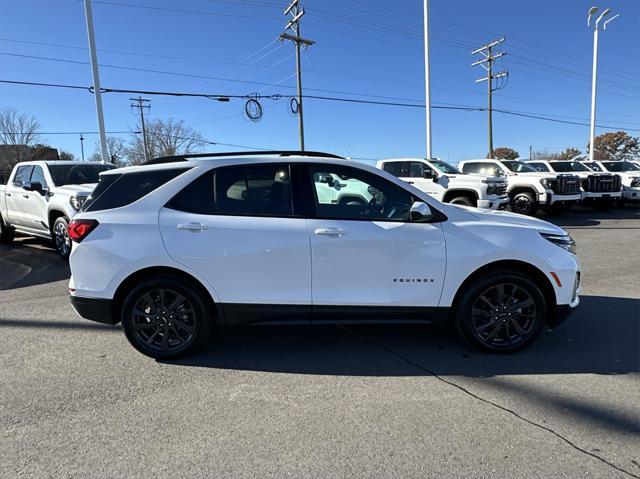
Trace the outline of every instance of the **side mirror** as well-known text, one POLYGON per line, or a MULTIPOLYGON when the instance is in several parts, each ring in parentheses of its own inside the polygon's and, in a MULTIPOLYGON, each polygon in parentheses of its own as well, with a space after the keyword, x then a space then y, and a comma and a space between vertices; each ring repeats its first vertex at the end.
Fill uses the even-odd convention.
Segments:
POLYGON ((42 195, 44 194, 44 190, 43 185, 39 182, 24 182, 23 185, 23 189, 27 190, 28 191, 33 191, 37 192, 42 195))
POLYGON ((410 218, 412 222, 430 222, 433 218, 433 214, 429 206, 425 202, 417 201, 412 204, 410 211, 410 218))

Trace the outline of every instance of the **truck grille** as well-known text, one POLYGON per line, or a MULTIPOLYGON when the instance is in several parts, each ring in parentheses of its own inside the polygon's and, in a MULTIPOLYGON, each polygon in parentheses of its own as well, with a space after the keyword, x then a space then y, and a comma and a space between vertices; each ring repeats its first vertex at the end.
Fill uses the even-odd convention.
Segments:
POLYGON ((616 192, 620 190, 621 186, 621 179, 619 175, 590 175, 582 181, 582 187, 587 192, 616 192))
POLYGON ((507 191, 507 185, 505 184, 500 184, 495 187, 495 193, 500 196, 502 196, 506 195, 507 191))
POLYGON ((580 193, 580 180, 578 176, 570 175, 559 175, 556 180, 553 184, 552 189, 555 194, 563 195, 576 194, 580 193))

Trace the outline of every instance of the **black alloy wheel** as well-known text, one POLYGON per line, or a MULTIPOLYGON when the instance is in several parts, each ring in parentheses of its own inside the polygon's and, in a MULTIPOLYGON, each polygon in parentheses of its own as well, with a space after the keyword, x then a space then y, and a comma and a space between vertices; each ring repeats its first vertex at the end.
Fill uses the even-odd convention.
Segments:
POLYGON ((123 305, 121 320, 128 340, 137 350, 148 356, 158 359, 174 358, 190 353, 203 343, 209 332, 209 321, 206 307, 195 291, 189 285, 173 280, 151 280, 134 289, 128 296, 123 305))
POLYGON ((461 301, 458 316, 458 328, 465 338, 484 350, 494 352, 511 352, 522 348, 535 339, 543 328, 546 311, 546 305, 544 297, 538 287, 523 275, 513 272, 505 275, 494 275, 478 282, 468 290, 461 301))
POLYGON ((534 215, 538 209, 538 205, 534 198, 533 194, 526 192, 522 192, 524 193, 519 193, 513 196, 510 204, 512 212, 530 216, 534 215))
POLYGON ((52 234, 56 251, 61 258, 66 259, 70 256, 72 246, 71 239, 68 232, 68 220, 64 217, 60 217, 56 219, 52 228, 52 234))

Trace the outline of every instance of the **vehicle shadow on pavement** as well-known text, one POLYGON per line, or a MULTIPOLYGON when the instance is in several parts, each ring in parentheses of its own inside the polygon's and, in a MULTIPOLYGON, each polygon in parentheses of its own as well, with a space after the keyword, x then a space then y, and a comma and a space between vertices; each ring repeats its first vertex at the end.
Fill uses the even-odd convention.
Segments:
MULTIPOLYGON (((596 206, 590 207, 577 207, 565 212, 547 212, 543 211, 538 214, 539 218, 550 222, 562 227, 585 227, 601 225, 603 220, 611 223, 604 228, 616 228, 616 220, 640 219, 640 205, 628 203, 621 207, 617 207, 608 209, 603 209, 596 206)), ((640 226, 632 227, 627 226, 623 229, 635 229, 640 228, 640 226)))
POLYGON ((5 290, 30 286, 62 280, 70 277, 70 271, 68 262, 60 258, 46 240, 30 237, 17 239, 11 245, 0 245, 0 290, 5 290))
POLYGON ((583 296, 581 305, 565 323, 554 330, 546 330, 534 344, 522 351, 511 355, 486 354, 473 349, 461 341, 455 333, 445 329, 427 325, 367 326, 272 327, 252 326, 237 328, 228 331, 225 337, 194 357, 168 362, 175 365, 284 373, 361 376, 410 376, 436 374, 440 376, 492 377, 508 375, 588 373, 610 375, 636 372, 640 371, 640 300, 594 296, 583 296))

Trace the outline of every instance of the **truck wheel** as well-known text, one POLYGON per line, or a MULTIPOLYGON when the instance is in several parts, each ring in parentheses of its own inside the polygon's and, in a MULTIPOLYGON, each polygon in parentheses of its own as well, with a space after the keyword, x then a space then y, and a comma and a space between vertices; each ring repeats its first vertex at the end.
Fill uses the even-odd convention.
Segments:
POLYGON ((536 284, 523 274, 512 270, 505 270, 491 274, 472 283, 462 295, 456 314, 456 324, 462 337, 484 351, 499 353, 508 353, 523 348, 534 340, 542 331, 544 325, 547 306, 544 296, 536 284))
POLYGON ((459 196, 450 200, 449 203, 454 204, 460 205, 469 206, 473 207, 476 206, 472 200, 469 197, 465 196, 459 196))
POLYGON ((54 242, 54 246, 59 256, 64 259, 68 258, 71 252, 71 240, 68 233, 68 220, 64 217, 61 216, 56 219, 52 228, 52 237, 54 242))
POLYGON ((14 241, 15 235, 15 229, 9 226, 6 226, 3 221, 1 214, 0 217, 0 243, 4 244, 8 244, 14 241))
POLYGON ((191 354, 204 344, 210 335, 211 323, 206 305, 198 292, 183 280, 169 276, 164 276, 145 281, 130 292, 124 301, 120 317, 126 337, 133 347, 143 354, 156 359, 169 359, 191 354))
POLYGON ((533 193, 527 192, 521 192, 514 195, 511 199, 510 205, 513 212, 525 215, 533 216, 536 212, 538 208, 538 204, 534 197, 533 193))

